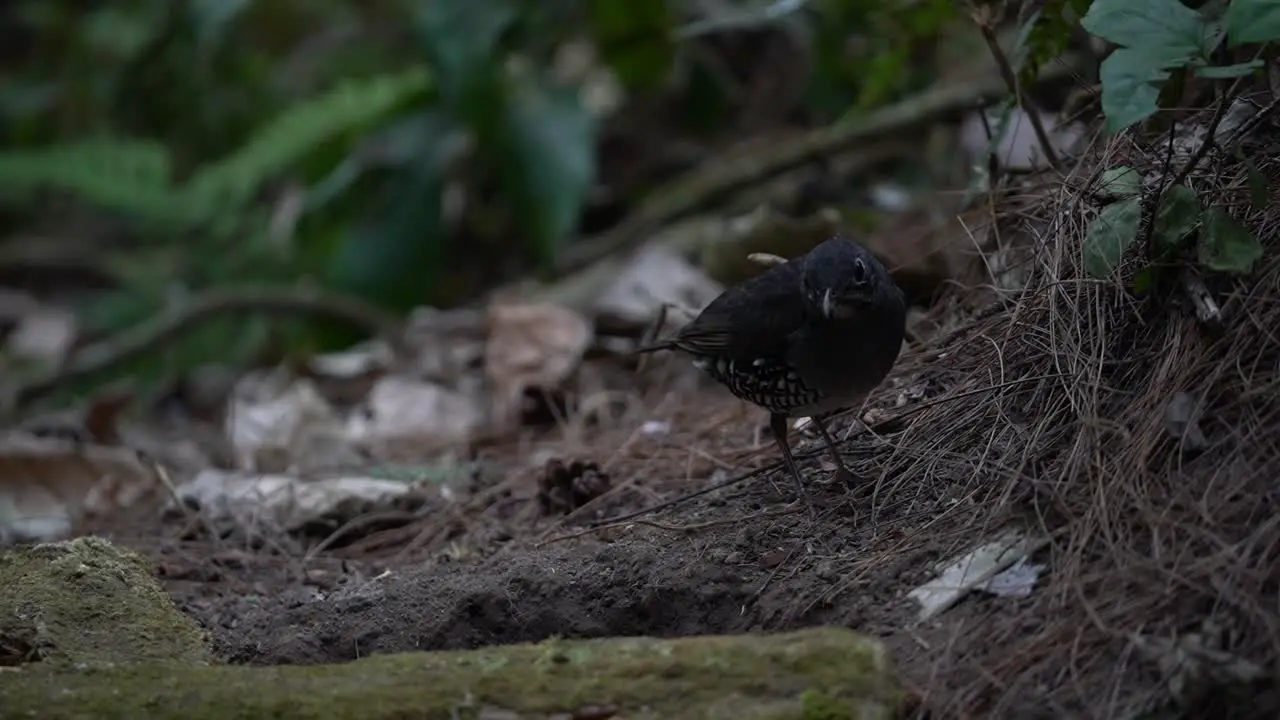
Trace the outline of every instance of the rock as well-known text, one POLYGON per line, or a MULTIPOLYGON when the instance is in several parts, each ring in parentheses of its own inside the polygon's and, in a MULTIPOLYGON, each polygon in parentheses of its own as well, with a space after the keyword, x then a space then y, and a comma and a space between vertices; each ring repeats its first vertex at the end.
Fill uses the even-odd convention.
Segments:
MULTIPOLYGON (((101 538, 88 537, 0 552, 0 666, 48 667, 58 669, 113 666, 141 662, 208 663, 210 659, 204 634, 195 621, 179 612, 153 577, 149 562, 137 554, 117 547, 101 538)), ((7 679, 24 677, 25 672, 4 673, 7 679)))
POLYGON ((608 717, 650 720, 661 718, 720 718, 737 720, 842 718, 889 719, 904 697, 892 678, 888 657, 880 643, 843 628, 815 628, 776 635, 709 636, 678 639, 622 638, 498 646, 478 650, 374 655, 347 664, 279 667, 138 665, 83 672, 45 672, 34 666, 0 674, 0 705, 11 718, 135 717, 164 718, 208 717, 335 718, 466 717, 502 719, 608 717))

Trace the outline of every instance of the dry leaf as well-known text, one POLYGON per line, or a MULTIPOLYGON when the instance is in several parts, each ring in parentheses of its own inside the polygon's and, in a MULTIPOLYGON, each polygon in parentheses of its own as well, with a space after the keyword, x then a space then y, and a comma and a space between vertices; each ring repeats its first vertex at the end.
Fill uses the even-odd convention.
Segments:
MULTIPOLYGON (((696 313, 724 290, 722 286, 674 251, 659 245, 651 245, 636 253, 616 277, 606 285, 602 294, 591 306, 593 314, 640 326, 653 322, 664 303, 696 313)), ((683 313, 668 313, 669 330, 677 328, 690 320, 683 313)))
POLYGON ((404 334, 404 342, 413 354, 412 365, 414 376, 455 387, 469 375, 477 375, 483 364, 488 326, 488 321, 483 311, 464 309, 443 311, 432 308, 417 308, 409 315, 404 334))
POLYGON ((281 470, 303 464, 311 468, 335 466, 359 460, 360 456, 343 439, 346 434, 345 424, 333 407, 320 395, 313 382, 305 379, 290 380, 280 370, 271 373, 246 375, 237 384, 226 421, 227 435, 234 451, 238 467, 263 471, 281 470))
POLYGON ((465 443, 484 425, 485 417, 481 401, 471 396, 433 383, 388 375, 378 380, 366 400, 364 409, 348 418, 346 425, 347 436, 367 448, 384 450, 382 454, 396 454, 386 446, 404 444, 416 446, 421 450, 465 443))
POLYGON ((110 445, 120 444, 119 425, 123 412, 134 400, 134 391, 131 383, 123 381, 112 386, 100 389, 80 405, 31 417, 22 422, 20 429, 35 435, 68 439, 76 439, 110 445))
POLYGON ((48 306, 39 306, 30 310, 20 318, 6 340, 7 350, 16 355, 35 359, 54 364, 62 363, 74 345, 78 332, 78 326, 74 314, 66 310, 48 306))
POLYGON ((390 346, 381 340, 361 344, 343 351, 318 355, 308 360, 301 369, 301 374, 316 383, 317 390, 330 402, 338 406, 348 406, 365 398, 376 381, 391 370, 395 355, 390 346))
POLYGON ((12 432, 0 438, 0 543, 56 540, 70 535, 77 524, 86 519, 110 514, 144 500, 162 486, 157 470, 130 449, 82 443, 61 438, 41 437, 21 432, 12 432))
POLYGON ((341 523, 369 512, 388 507, 397 499, 410 493, 414 486, 403 482, 355 476, 305 480, 289 475, 267 475, 230 472, 212 469, 200 473, 190 482, 178 488, 178 497, 184 504, 196 507, 214 522, 232 522, 244 528, 264 525, 292 532, 318 521, 341 523))
POLYGON ((573 374, 590 344, 593 333, 593 327, 583 316, 568 308, 549 304, 532 304, 500 303, 491 306, 489 311, 490 331, 485 357, 485 372, 494 390, 494 419, 501 426, 509 426, 517 421, 521 400, 525 391, 531 388, 555 390, 573 374))

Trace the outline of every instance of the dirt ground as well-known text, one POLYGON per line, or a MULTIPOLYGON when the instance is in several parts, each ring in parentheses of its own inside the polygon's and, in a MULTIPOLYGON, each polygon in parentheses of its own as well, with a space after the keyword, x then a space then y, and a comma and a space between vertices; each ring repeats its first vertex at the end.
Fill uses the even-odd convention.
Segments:
MULTIPOLYGON (((163 518, 153 511, 88 529, 148 554, 178 605, 209 629, 216 651, 230 662, 263 665, 341 661, 379 652, 469 648, 553 637, 662 636, 780 631, 820 625, 845 626, 883 639, 922 716, 1004 718, 1280 718, 1280 616, 1274 608, 1280 581, 1280 498, 1275 483, 1280 432, 1280 343, 1274 332, 1280 281, 1275 202, 1241 219, 1268 243, 1266 259, 1249 278, 1217 281, 1218 321, 1205 324, 1176 289, 1137 301, 1119 285, 1087 280, 1077 266, 1087 222, 1075 209, 1082 190, 1062 183, 1003 214, 1009 236, 1022 231, 1023 281, 1014 295, 993 300, 979 292, 938 316, 956 321, 906 352, 863 410, 875 432, 847 417, 832 424, 847 464, 862 479, 850 487, 835 481, 819 439, 791 432, 817 516, 796 500, 762 415, 707 381, 641 383, 621 407, 547 423, 537 435, 474 449, 473 476, 398 509, 316 529, 307 537, 221 533, 196 513, 163 518), (1029 559, 1043 569, 1026 595, 971 594, 926 623, 909 591, 935 576, 939 565, 1012 529, 1039 535, 1045 546, 1029 559), (1197 397, 1196 414, 1176 410, 1197 397)), ((1166 152, 1126 148, 1127 165, 1160 168, 1166 152)), ((1220 183, 1239 174, 1226 156, 1200 180, 1220 183)), ((1275 158, 1280 135, 1260 137, 1256 157, 1275 158)), ((1280 163, 1268 161, 1261 170, 1280 189, 1280 163)), ((1093 161, 1117 164, 1102 147, 1093 161)))
MULTIPOLYGON (((216 538, 191 518, 133 517, 95 531, 147 554, 157 563, 159 577, 178 605, 210 630, 216 651, 232 663, 261 664, 340 662, 376 652, 466 648, 560 637, 576 638, 627 635, 673 636, 784 630, 816 625, 842 625, 887 639, 912 684, 926 685, 936 662, 922 662, 936 630, 910 627, 918 606, 905 593, 928 578, 933 562, 956 550, 945 526, 965 523, 947 493, 905 489, 877 498, 878 476, 863 474, 864 484, 850 489, 836 483, 819 441, 793 430, 792 439, 818 509, 816 518, 794 499, 791 480, 777 468, 777 452, 759 414, 723 393, 706 387, 673 417, 671 435, 647 436, 623 427, 591 439, 590 449, 558 458, 568 468, 527 467, 526 451, 495 447, 486 454, 498 464, 493 481, 453 508, 430 504, 411 522, 356 530, 313 556, 272 539, 216 538), (588 528, 590 522, 629 513, 741 476, 743 467, 764 471, 669 507, 603 528, 588 528), (547 495, 558 478, 569 492, 547 495), (589 503, 565 513, 594 494, 589 503)), ((844 453, 855 474, 869 468, 868 460, 882 444, 847 417, 832 427, 857 428, 844 453)), ((979 599, 951 617, 1005 601, 979 599)), ((553 452, 557 441, 548 438, 540 449, 553 452)))

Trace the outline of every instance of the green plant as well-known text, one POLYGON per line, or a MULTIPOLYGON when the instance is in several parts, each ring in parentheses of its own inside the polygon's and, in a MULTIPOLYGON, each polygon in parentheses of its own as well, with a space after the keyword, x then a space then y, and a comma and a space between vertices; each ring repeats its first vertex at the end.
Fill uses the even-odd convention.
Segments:
POLYGON ((1035 8, 1020 25, 1014 53, 1013 64, 1018 73, 1022 86, 1030 86, 1039 73, 1045 63, 1060 55, 1067 49, 1075 23, 1088 11, 1091 0, 1046 0, 1037 8, 1034 3, 1028 5, 1035 8))
POLYGON ((406 137, 417 149, 403 154, 402 163, 385 178, 385 203, 356 223, 339 245, 328 267, 333 284, 393 307, 406 307, 424 300, 424 289, 442 280, 448 260, 442 202, 459 138, 469 139, 466 158, 471 189, 494 187, 517 221, 502 234, 515 234, 516 248, 533 248, 536 259, 548 266, 576 226, 595 172, 595 119, 573 86, 554 81, 548 73, 535 71, 530 60, 504 43, 518 18, 518 6, 510 0, 474 0, 464 3, 424 3, 415 18, 414 31, 439 84, 434 101, 413 109, 398 121, 399 128, 419 129, 406 137))
POLYGON ((891 1, 875 0, 823 0, 814 4, 816 17, 803 31, 813 37, 814 66, 808 94, 808 106, 819 114, 845 117, 865 112, 891 101, 903 93, 933 81, 922 69, 929 66, 919 60, 934 52, 954 21, 960 18, 960 4, 951 0, 891 1))
POLYGON ((1089 33, 1120 46, 1103 61, 1100 71, 1102 87, 1102 107, 1109 132, 1118 132, 1152 115, 1158 108, 1159 85, 1169 79, 1172 71, 1190 67, 1196 76, 1209 79, 1236 78, 1262 69, 1262 61, 1256 58, 1245 62, 1222 66, 1213 65, 1211 57, 1224 41, 1229 48, 1280 40, 1280 5, 1273 0, 1232 0, 1220 19, 1213 19, 1203 12, 1191 9, 1177 0, 1095 0, 1080 23, 1089 33))
POLYGON ((249 203, 266 184, 291 168, 309 153, 332 138, 371 125, 405 103, 424 94, 428 86, 428 75, 420 66, 404 72, 344 83, 317 97, 292 106, 260 127, 242 146, 225 157, 202 164, 185 183, 175 180, 170 150, 156 141, 121 138, 95 138, 30 150, 19 150, 0 154, 0 190, 14 200, 24 201, 35 191, 49 189, 72 193, 105 209, 123 213, 131 219, 162 232, 208 232, 219 234, 251 232, 249 203))
MULTIPOLYGON (((1247 76, 1261 68, 1261 47, 1250 61, 1226 65, 1212 65, 1211 57, 1223 42, 1229 48, 1280 41, 1280 4, 1270 0, 1233 0, 1217 19, 1172 0, 1095 0, 1081 22, 1088 31, 1120 46, 1102 63, 1102 109, 1108 130, 1118 132, 1146 119, 1156 111, 1161 86, 1176 69, 1189 68, 1196 77, 1212 82, 1247 76)), ((1162 262, 1177 256, 1194 237, 1194 261, 1205 270, 1238 274, 1250 272, 1264 250, 1250 230, 1220 207, 1209 206, 1183 181, 1206 152, 1232 93, 1223 91, 1218 109, 1200 148, 1171 179, 1159 182, 1153 194, 1144 197, 1136 170, 1126 167, 1111 168, 1102 173, 1098 196, 1112 200, 1088 226, 1083 248, 1084 269, 1098 279, 1111 276, 1143 231, 1143 214, 1150 206, 1147 249, 1149 264, 1135 275, 1134 288, 1140 292, 1156 281, 1162 262)), ((1230 149, 1245 166, 1252 203, 1266 202, 1266 180, 1236 146, 1230 149)))
MULTIPOLYGON (((158 238, 195 237, 194 253, 215 256, 231 276, 272 276, 265 237, 272 212, 272 185, 288 178, 303 183, 307 190, 297 222, 299 254, 286 252, 284 259, 326 276, 332 284, 398 308, 436 298, 431 286, 442 278, 450 232, 444 226, 441 204, 447 181, 457 177, 459 136, 469 137, 465 174, 469 194, 497 193, 496 211, 502 233, 548 264, 576 225, 595 170, 595 121, 572 87, 532 69, 546 59, 525 57, 510 41, 532 10, 513 0, 475 0, 464 3, 419 3, 408 26, 433 77, 422 67, 342 80, 318 96, 289 105, 221 158, 199 158, 190 171, 181 170, 183 151, 164 140, 124 138, 108 129, 63 143, 0 153, 0 195, 25 204, 36 190, 60 190, 130 220, 142 233, 158 238)), ((174 13, 140 26, 147 32, 120 61, 129 66, 164 47, 190 42, 209 51, 244 3, 223 9, 197 2, 188 14, 174 13)), ((665 16, 649 12, 634 20, 647 26, 660 24, 665 16)), ((609 19, 615 34, 630 16, 609 19)), ((598 23, 610 6, 597 7, 598 23)), ((181 90, 177 82, 165 94, 181 90)))

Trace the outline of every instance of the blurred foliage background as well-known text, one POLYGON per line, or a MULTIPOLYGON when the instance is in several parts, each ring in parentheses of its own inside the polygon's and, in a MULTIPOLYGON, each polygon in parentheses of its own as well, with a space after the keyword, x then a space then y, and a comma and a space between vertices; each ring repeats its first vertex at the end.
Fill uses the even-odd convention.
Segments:
MULTIPOLYGON (((545 275, 568 246, 617 222, 655 187, 745 139, 853 118, 934 82, 965 53, 988 72, 990 63, 962 5, 951 0, 784 0, 776 2, 593 0, 271 0, 17 0, 0 8, 4 78, 0 95, 0 213, 0 274, 20 267, 28 284, 41 267, 76 273, 82 319, 93 333, 118 332, 177 299, 215 285, 307 283, 354 294, 395 312, 419 305, 454 306, 515 277, 545 275), (944 44, 963 35, 973 52, 944 44)), ((215 323, 172 350, 180 356, 229 360, 333 345, 350 339, 331 327, 294 327, 284 334, 257 321, 215 323)))

